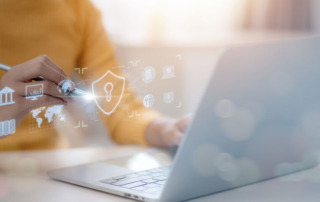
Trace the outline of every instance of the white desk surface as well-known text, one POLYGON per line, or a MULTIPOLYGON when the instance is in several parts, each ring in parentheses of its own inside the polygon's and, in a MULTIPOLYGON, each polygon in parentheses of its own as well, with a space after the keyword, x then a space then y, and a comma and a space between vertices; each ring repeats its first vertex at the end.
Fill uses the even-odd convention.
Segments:
MULTIPOLYGON (((38 201, 55 202, 69 201, 86 202, 92 201, 97 202, 104 202, 108 201, 123 202, 131 200, 117 196, 50 179, 46 175, 46 171, 58 168, 92 162, 118 156, 126 155, 145 150, 146 148, 130 146, 123 147, 103 148, 87 148, 63 150, 49 151, 11 152, 4 152, 0 153, 0 201, 25 202, 34 202, 38 201)), ((266 201, 292 202, 301 201, 320 201, 320 166, 312 169, 284 177, 262 182, 236 189, 192 200, 192 202, 227 201, 243 201, 247 202, 266 201)))

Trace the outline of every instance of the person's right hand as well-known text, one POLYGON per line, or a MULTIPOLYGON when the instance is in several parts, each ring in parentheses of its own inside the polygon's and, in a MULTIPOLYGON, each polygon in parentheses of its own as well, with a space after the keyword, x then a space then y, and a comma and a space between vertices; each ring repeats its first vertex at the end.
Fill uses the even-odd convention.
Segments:
MULTIPOLYGON (((13 97, 14 104, 4 105, 0 105, 0 121, 3 121, 15 119, 16 127, 17 128, 21 122, 24 117, 32 110, 32 106, 36 105, 39 106, 54 103, 58 105, 63 103, 63 106, 74 99, 69 95, 66 96, 58 91, 57 87, 60 82, 64 80, 70 80, 67 76, 65 72, 48 57, 43 55, 26 62, 13 67, 2 78, 0 82, 0 90, 6 87, 8 87, 14 90, 13 97), (34 85, 37 84, 43 84, 43 95, 36 100, 26 99, 26 86, 34 85), (40 75, 49 81, 40 81, 32 82, 32 79, 39 77, 40 75)), ((67 90, 73 90, 75 85, 70 81, 72 88, 67 90)), ((0 139, 5 137, 7 136, 0 136, 0 139)), ((1 99, 5 99, 3 94, 1 99)))

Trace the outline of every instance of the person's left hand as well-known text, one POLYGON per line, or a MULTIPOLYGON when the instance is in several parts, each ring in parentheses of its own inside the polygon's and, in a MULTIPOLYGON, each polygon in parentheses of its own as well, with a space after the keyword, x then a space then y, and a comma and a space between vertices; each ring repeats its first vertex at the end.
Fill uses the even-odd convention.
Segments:
POLYGON ((189 124, 192 116, 190 115, 186 115, 180 119, 162 118, 158 119, 153 122, 147 127, 146 134, 146 139, 148 143, 152 146, 161 147, 165 147, 178 146, 182 140, 189 124))

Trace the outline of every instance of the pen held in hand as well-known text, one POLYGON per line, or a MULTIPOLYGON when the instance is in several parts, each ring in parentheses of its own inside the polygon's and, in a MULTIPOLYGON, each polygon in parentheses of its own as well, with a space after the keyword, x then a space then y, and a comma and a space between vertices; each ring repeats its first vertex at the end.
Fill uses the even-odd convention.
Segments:
MULTIPOLYGON (((74 90, 70 91, 71 94, 77 96, 85 96, 88 94, 84 91, 76 88, 74 90)), ((5 64, 1 63, 0 64, 0 69, 8 72, 11 68, 12 67, 5 64)), ((32 79, 35 81, 41 81, 46 80, 46 79, 40 76, 40 77, 32 79)))

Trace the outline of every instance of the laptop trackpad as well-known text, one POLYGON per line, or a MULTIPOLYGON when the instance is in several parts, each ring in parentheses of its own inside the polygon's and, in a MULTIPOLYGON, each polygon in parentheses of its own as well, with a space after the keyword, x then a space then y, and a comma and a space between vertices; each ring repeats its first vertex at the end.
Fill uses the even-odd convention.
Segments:
POLYGON ((127 174, 132 173, 132 170, 131 170, 121 167, 113 165, 109 165, 104 163, 98 162, 94 163, 88 164, 66 168, 56 170, 48 172, 48 176, 58 180, 65 181, 71 183, 81 184, 81 182, 84 183, 90 183, 113 177, 127 174))
POLYGON ((114 177, 128 174, 139 171, 161 167, 168 166, 172 163, 175 150, 149 149, 149 150, 122 157, 120 157, 99 162, 65 168, 60 169, 48 172, 48 176, 59 180, 86 186, 82 183, 91 183, 114 177))
POLYGON ((134 172, 140 171, 157 168, 171 165, 172 164, 176 148, 172 148, 171 150, 154 149, 150 149, 146 151, 141 152, 126 156, 110 159, 101 162, 110 165, 118 166, 124 168, 132 170, 134 172))

